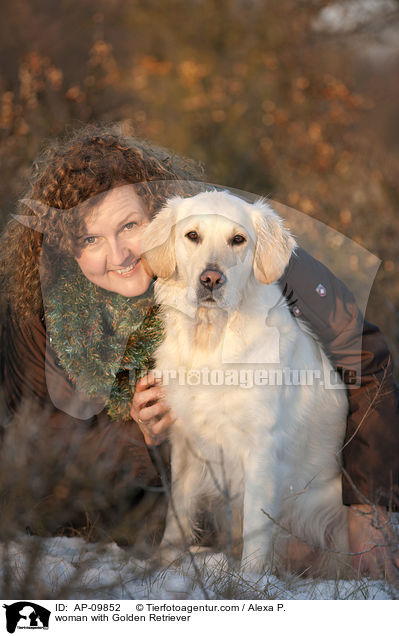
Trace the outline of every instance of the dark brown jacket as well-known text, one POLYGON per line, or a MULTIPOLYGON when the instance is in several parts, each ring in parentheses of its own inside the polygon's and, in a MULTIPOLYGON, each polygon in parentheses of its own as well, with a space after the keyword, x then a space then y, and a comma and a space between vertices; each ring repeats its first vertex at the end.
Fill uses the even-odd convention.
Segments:
MULTIPOLYGON (((30 438, 35 448, 28 449, 26 463, 42 463, 43 479, 38 481, 36 497, 44 503, 32 520, 22 522, 36 531, 52 532, 71 526, 80 528, 90 523, 95 537, 109 536, 121 542, 134 543, 138 536, 151 542, 156 534, 160 536, 165 510, 162 484, 140 430, 135 422, 111 421, 105 411, 86 419, 74 418, 54 407, 47 391, 46 374, 50 373, 52 386, 56 385, 66 400, 76 394, 54 353, 46 356, 46 332, 44 320, 38 316, 22 323, 8 310, 2 330, 1 347, 3 390, 6 412, 2 422, 3 430, 19 427, 22 435, 30 438), (57 514, 48 515, 49 506, 57 514), (46 484, 46 472, 51 474, 46 484)), ((29 465, 25 473, 30 480, 29 465)), ((22 447, 21 439, 16 444, 22 447)))
POLYGON ((320 341, 331 360, 340 371, 346 383, 349 402, 349 413, 346 436, 343 451, 343 500, 345 504, 374 502, 389 507, 398 508, 399 462, 399 406, 398 391, 394 381, 391 357, 386 344, 378 328, 364 319, 351 292, 332 272, 302 249, 298 248, 279 282, 283 292, 289 301, 292 314, 307 323, 320 341))

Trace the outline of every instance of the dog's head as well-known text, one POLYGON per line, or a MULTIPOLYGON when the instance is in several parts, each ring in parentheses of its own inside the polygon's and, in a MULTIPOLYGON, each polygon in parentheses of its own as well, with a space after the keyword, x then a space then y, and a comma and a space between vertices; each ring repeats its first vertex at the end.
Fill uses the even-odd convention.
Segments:
POLYGON ((204 192, 189 198, 176 197, 170 200, 145 230, 142 239, 143 253, 152 272, 160 279, 171 279, 185 285, 190 302, 206 307, 219 307, 233 310, 239 303, 245 288, 252 276, 262 283, 269 284, 281 277, 295 246, 295 241, 279 217, 266 202, 261 200, 251 204, 227 192, 204 192))

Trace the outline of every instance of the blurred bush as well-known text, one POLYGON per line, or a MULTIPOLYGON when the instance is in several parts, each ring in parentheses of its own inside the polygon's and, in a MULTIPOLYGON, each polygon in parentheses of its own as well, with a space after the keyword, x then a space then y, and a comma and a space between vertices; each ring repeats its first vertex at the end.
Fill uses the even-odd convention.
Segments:
POLYGON ((143 136, 203 162, 210 181, 264 194, 322 220, 364 245, 383 260, 367 316, 380 325, 397 360, 399 339, 395 306, 399 303, 396 250, 398 235, 399 172, 397 114, 399 100, 398 55, 383 61, 373 59, 372 48, 379 36, 378 24, 372 29, 332 36, 312 29, 313 21, 327 1, 271 0, 170 0, 164 4, 156 0, 60 0, 22 0, 3 6, 0 30, 0 159, 2 170, 0 197, 3 224, 29 175, 31 162, 46 138, 64 133, 65 128, 92 120, 119 121, 139 136, 143 136))

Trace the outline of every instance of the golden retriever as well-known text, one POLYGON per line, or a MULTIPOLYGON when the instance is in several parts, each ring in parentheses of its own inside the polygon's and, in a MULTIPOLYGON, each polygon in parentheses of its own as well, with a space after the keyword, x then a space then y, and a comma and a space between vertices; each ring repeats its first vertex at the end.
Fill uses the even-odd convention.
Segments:
POLYGON ((150 267, 157 277, 155 284, 156 301, 161 305, 166 328, 165 340, 156 353, 156 372, 163 378, 168 402, 178 416, 170 431, 172 454, 172 498, 163 543, 182 549, 190 543, 200 512, 211 511, 242 533, 242 567, 259 572, 271 565, 275 535, 284 535, 282 528, 312 545, 334 552, 348 552, 347 518, 341 497, 340 451, 345 431, 348 406, 345 391, 326 388, 322 380, 333 368, 319 344, 302 324, 292 316, 277 283, 289 261, 296 242, 280 218, 264 200, 251 204, 233 194, 214 190, 186 198, 176 197, 169 201, 143 233, 143 252, 150 267))

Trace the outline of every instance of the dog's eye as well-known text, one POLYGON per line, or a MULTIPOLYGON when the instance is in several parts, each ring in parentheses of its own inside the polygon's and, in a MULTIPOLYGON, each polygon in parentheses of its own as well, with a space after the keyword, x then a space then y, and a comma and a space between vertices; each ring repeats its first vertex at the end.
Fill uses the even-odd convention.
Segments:
POLYGON ((199 236, 197 232, 195 231, 189 231, 185 236, 190 240, 194 242, 198 242, 199 240, 199 236))
POLYGON ((231 244, 234 245, 239 245, 244 243, 245 241, 246 243, 246 239, 244 236, 237 234, 231 240, 231 244))

